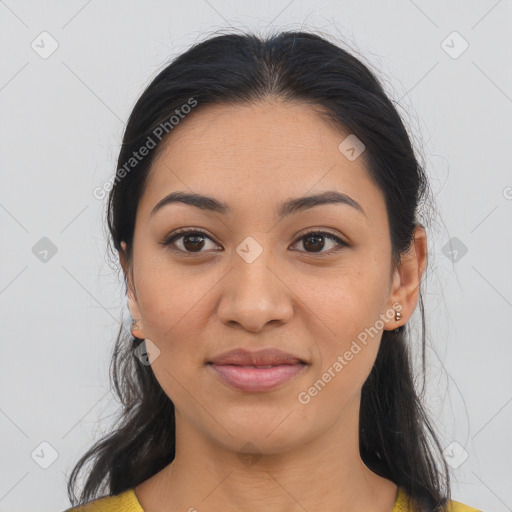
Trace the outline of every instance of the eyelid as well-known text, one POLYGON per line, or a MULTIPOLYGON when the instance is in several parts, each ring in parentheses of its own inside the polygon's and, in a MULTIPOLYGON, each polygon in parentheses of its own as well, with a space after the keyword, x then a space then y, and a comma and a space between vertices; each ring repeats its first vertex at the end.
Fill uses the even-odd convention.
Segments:
POLYGON ((329 235, 337 239, 345 245, 349 245, 348 241, 345 241, 339 233, 329 229, 330 228, 316 227, 312 228, 307 228, 301 231, 300 230, 298 234, 294 235, 297 240, 307 235, 314 234, 318 234, 329 235))

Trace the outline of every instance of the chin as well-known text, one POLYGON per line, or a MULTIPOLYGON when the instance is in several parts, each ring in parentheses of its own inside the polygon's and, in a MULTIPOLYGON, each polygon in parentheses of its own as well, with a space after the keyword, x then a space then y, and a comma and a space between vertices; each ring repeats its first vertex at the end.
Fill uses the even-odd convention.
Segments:
MULTIPOLYGON (((250 407, 246 406, 230 413, 217 418, 219 423, 206 427, 210 438, 227 449, 238 453, 273 454, 278 454, 286 452, 315 437, 314 424, 308 429, 308 421, 298 420, 298 414, 290 408, 287 413, 286 407, 269 407, 261 408, 257 406, 250 407)), ((312 417, 310 421, 314 422, 312 417)))

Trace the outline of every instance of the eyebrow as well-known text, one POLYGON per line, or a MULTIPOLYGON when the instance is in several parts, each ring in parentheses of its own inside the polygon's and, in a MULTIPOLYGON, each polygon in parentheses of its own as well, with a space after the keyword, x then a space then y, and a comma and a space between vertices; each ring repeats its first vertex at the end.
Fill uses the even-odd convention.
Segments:
MULTIPOLYGON (((328 191, 317 194, 290 199, 281 204, 277 210, 277 217, 282 218, 288 215, 307 210, 320 205, 331 204, 345 204, 355 209, 366 216, 366 215, 361 205, 348 195, 335 191, 328 191)), ((152 210, 150 216, 154 215, 158 211, 167 205, 175 203, 181 203, 193 206, 203 210, 223 214, 227 214, 233 212, 229 205, 214 198, 195 193, 189 193, 177 191, 169 194, 159 201, 152 210)))

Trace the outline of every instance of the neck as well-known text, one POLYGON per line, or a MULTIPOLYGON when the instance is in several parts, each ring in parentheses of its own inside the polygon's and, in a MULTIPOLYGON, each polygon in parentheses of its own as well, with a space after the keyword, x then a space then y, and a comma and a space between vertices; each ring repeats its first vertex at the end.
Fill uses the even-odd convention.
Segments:
POLYGON ((196 509, 211 512, 227 512, 243 510, 247 512, 299 512, 318 510, 361 512, 371 510, 377 512, 390 512, 395 502, 397 487, 394 483, 377 475, 365 466, 359 454, 357 413, 345 414, 320 435, 290 450, 276 453, 261 453, 246 447, 243 454, 225 448, 195 429, 176 410, 176 456, 171 464, 136 488, 137 497, 146 512, 170 512, 196 509))

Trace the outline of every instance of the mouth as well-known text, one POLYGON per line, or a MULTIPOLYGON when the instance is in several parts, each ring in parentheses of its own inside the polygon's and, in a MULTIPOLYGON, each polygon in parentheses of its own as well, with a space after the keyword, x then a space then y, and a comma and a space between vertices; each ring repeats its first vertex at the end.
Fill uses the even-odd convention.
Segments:
POLYGON ((217 364, 212 362, 207 365, 213 372, 216 377, 221 379, 224 383, 237 390, 247 392, 263 392, 271 390, 287 382, 306 371, 309 365, 302 362, 287 364, 265 365, 246 365, 224 364, 217 364))
POLYGON ((233 389, 249 392, 264 392, 275 388, 287 382, 306 371, 309 365, 305 360, 294 355, 275 348, 267 348, 256 351, 250 351, 240 348, 223 353, 206 362, 207 367, 212 371, 214 376, 233 389))

